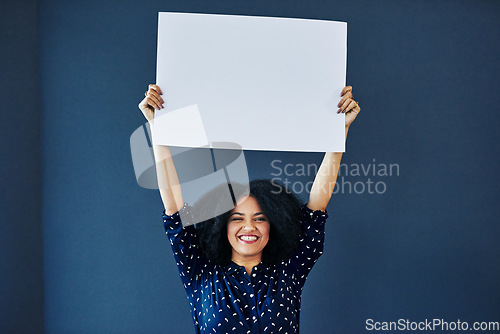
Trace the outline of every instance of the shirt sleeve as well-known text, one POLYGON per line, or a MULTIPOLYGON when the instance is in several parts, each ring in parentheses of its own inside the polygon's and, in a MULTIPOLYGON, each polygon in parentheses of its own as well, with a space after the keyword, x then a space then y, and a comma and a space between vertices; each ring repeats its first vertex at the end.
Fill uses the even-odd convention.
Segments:
POLYGON ((327 212, 319 210, 313 211, 305 205, 301 206, 302 217, 300 222, 302 226, 302 232, 298 249, 290 260, 290 265, 296 279, 304 283, 307 276, 319 257, 322 255, 323 251, 326 219, 328 218, 327 212))
POLYGON ((166 234, 170 241, 174 256, 180 275, 182 281, 186 290, 188 285, 191 285, 192 280, 200 273, 202 265, 202 259, 199 244, 197 238, 196 231, 193 225, 187 226, 182 225, 180 212, 183 214, 189 214, 189 206, 185 205, 180 211, 167 216, 164 210, 162 215, 166 234))

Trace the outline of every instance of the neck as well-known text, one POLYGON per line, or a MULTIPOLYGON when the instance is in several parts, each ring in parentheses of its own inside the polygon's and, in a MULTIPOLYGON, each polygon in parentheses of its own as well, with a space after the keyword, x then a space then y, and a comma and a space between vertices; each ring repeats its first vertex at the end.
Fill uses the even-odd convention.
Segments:
POLYGON ((232 258, 231 260, 235 263, 242 266, 252 265, 256 265, 260 263, 261 261, 260 259, 256 260, 248 260, 244 261, 239 259, 232 258))

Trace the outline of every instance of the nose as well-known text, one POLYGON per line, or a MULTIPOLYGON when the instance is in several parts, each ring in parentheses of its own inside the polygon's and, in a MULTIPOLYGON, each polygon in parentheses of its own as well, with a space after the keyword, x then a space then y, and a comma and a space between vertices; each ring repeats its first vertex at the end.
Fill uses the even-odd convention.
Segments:
POLYGON ((252 221, 247 221, 242 228, 243 231, 252 231, 256 229, 252 221))

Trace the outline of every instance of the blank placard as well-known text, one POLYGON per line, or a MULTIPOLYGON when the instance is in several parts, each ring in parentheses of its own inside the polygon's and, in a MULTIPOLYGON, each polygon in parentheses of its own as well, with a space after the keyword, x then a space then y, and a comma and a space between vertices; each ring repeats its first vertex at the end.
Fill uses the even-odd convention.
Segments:
POLYGON ((155 123, 154 142, 159 145, 195 146, 209 141, 213 147, 224 148, 224 143, 235 143, 248 150, 308 151, 324 152, 329 151, 343 152, 345 136, 344 115, 336 113, 341 91, 345 84, 347 23, 333 21, 241 16, 175 13, 159 13, 157 73, 157 83, 164 92, 165 108, 155 113, 155 123), (182 108, 187 112, 183 118, 182 108), (167 117, 173 112, 176 117, 167 117))

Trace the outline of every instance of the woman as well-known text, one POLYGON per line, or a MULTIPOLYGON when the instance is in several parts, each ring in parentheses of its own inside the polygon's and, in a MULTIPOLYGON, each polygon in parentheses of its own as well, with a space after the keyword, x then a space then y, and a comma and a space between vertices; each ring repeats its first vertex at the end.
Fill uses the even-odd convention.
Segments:
MULTIPOLYGON (((195 226, 182 226, 179 211, 189 215, 189 207, 184 204, 178 179, 169 148, 165 146, 154 146, 154 150, 160 193, 165 209, 163 216, 166 232, 170 240, 182 281, 187 293, 195 327, 197 333, 298 333, 301 292, 309 271, 322 253, 324 237, 324 225, 327 217, 326 208, 334 189, 342 153, 326 153, 314 181, 307 204, 301 206, 296 197, 277 184, 263 180, 251 181, 249 197, 237 198, 234 209, 195 226)), ((154 111, 163 108, 162 90, 156 85, 149 85, 149 89, 139 106, 154 132, 154 111)), ((342 90, 337 112, 345 113, 345 132, 347 137, 348 129, 361 109, 352 96, 352 87, 348 86, 342 90)))

